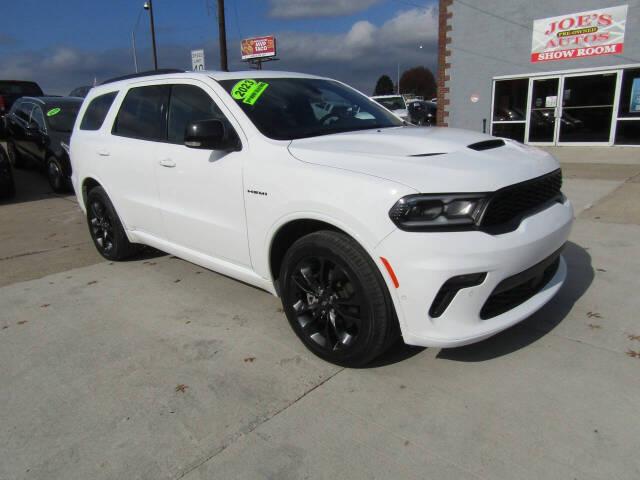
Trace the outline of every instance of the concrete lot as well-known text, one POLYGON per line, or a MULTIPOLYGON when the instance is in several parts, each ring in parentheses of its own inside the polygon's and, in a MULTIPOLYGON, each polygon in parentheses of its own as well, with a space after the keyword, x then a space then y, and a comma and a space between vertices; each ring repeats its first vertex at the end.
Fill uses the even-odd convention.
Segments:
POLYGON ((308 353, 289 328, 278 300, 266 293, 162 253, 149 251, 136 260, 120 263, 105 262, 94 250, 74 197, 52 195, 44 179, 29 170, 16 172, 19 197, 0 206, 0 479, 298 479, 359 478, 426 479, 638 479, 640 472, 640 311, 640 149, 556 150, 565 170, 565 191, 574 202, 577 220, 566 253, 570 275, 560 294, 545 308, 521 324, 482 343, 458 349, 420 349, 398 345, 371 368, 350 371, 323 362, 308 353))

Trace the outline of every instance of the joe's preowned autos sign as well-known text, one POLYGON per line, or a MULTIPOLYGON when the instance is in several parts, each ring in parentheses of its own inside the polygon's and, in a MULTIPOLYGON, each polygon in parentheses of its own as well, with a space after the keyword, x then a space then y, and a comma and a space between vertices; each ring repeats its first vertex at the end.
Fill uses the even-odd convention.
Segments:
POLYGON ((534 20, 532 41, 531 62, 538 62, 570 59, 593 56, 613 54, 619 54, 623 51, 625 27, 627 12, 627 5, 613 7, 564 15, 550 18, 534 20))

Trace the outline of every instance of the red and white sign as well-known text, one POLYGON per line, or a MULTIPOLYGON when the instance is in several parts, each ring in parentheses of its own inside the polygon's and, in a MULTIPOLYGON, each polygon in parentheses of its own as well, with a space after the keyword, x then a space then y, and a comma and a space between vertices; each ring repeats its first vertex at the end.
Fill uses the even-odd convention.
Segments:
POLYGON ((627 5, 618 6, 542 19, 534 20, 532 41, 531 62, 539 62, 571 59, 601 55, 618 54, 623 52, 626 17, 627 13, 627 5))
POLYGON ((276 55, 275 36, 266 36, 264 37, 259 37, 241 40, 241 46, 242 60, 265 57, 271 57, 276 55))

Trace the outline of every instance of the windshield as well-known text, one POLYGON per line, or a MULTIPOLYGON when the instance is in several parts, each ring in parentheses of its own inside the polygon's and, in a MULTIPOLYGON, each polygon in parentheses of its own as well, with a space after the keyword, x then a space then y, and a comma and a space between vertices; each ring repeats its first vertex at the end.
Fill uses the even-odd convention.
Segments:
POLYGON ((405 102, 401 96, 395 96, 397 97, 378 98, 374 99, 382 105, 391 110, 406 109, 405 102))
POLYGON ((269 138, 280 140, 286 140, 359 130, 400 126, 402 122, 394 116, 354 90, 334 81, 321 79, 295 78, 265 78, 260 80, 247 79, 223 80, 219 82, 243 110, 260 131, 269 138))
POLYGON ((52 130, 60 132, 71 132, 73 128, 75 120, 77 116, 80 105, 63 105, 59 107, 51 106, 47 107, 46 112, 47 120, 49 125, 52 130))

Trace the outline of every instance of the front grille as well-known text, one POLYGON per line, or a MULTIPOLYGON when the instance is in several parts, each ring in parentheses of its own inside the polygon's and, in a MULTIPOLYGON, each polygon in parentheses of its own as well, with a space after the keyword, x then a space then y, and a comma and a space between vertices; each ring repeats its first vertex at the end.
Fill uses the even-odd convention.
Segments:
POLYGON ((484 320, 489 319, 504 313, 523 303, 541 291, 544 286, 553 278, 559 267, 561 248, 541 262, 523 272, 508 278, 498 284, 483 306, 480 312, 480 318, 484 320))
POLYGON ((561 170, 557 169, 549 174, 524 182, 503 188, 494 193, 491 197, 480 222, 480 228, 488 230, 499 230, 501 226, 503 231, 509 231, 509 228, 515 229, 520 220, 525 213, 538 207, 549 201, 561 198, 562 175, 561 170))

